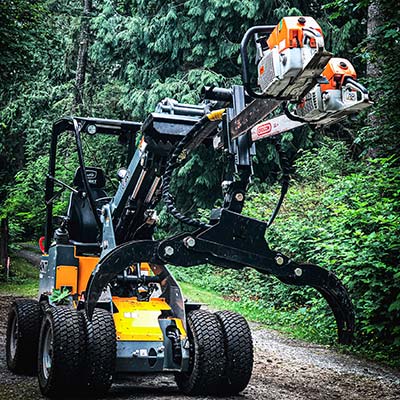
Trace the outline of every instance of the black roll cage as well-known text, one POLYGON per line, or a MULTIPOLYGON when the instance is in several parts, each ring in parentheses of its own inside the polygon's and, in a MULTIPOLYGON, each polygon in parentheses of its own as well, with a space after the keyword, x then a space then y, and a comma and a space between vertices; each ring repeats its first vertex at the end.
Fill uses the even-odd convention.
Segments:
MULTIPOLYGON (((121 143, 126 142, 128 147, 128 162, 133 156, 135 149, 135 140, 137 132, 141 129, 143 123, 120 120, 105 119, 70 116, 71 117, 64 117, 58 120, 53 124, 50 149, 49 164, 48 172, 45 185, 46 218, 45 235, 45 252, 48 252, 53 234, 53 203, 51 200, 54 195, 54 185, 55 181, 57 148, 58 140, 60 135, 66 132, 74 132, 75 142, 78 154, 79 164, 81 168, 82 178, 91 209, 95 209, 92 191, 87 178, 82 146, 81 139, 81 132, 91 135, 102 134, 115 136, 119 136, 121 143), (95 133, 89 133, 88 128, 95 125, 95 133)), ((98 224, 100 223, 98 215, 94 211, 94 215, 98 224)))

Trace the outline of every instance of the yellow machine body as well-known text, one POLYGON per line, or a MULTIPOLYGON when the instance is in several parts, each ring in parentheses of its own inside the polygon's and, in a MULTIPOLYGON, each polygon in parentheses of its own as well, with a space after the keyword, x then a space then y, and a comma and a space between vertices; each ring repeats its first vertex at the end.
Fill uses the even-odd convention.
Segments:
MULTIPOLYGON (((116 329, 117 340, 142 341, 163 341, 163 334, 158 321, 162 311, 170 311, 171 308, 164 299, 158 298, 153 298, 148 301, 138 301, 136 297, 128 298, 113 297, 113 301, 119 312, 114 314, 114 321, 116 329)), ((175 321, 176 325, 181 333, 181 336, 186 336, 186 334, 181 320, 174 318, 167 318, 175 321)))

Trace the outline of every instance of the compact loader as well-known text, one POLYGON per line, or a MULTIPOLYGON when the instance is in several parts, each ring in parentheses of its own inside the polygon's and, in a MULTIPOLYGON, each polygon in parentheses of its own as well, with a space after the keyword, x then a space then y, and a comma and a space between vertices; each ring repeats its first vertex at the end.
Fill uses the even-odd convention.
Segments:
POLYGON ((212 312, 201 309, 201 305, 185 301, 179 286, 166 265, 188 267, 204 264, 236 269, 251 267, 263 274, 273 275, 286 284, 313 287, 326 299, 336 319, 339 341, 346 344, 351 342, 354 329, 354 312, 347 290, 333 273, 315 265, 302 264, 270 248, 265 239, 265 232, 277 215, 288 187, 290 169, 287 160, 275 136, 304 124, 323 126, 333 123, 370 105, 368 92, 356 79, 354 68, 348 60, 334 58, 325 48, 321 27, 310 17, 286 17, 276 26, 256 26, 246 33, 241 44, 243 84, 229 88, 207 87, 202 91, 203 101, 198 105, 183 104, 171 99, 164 99, 143 123, 95 118, 64 117, 53 124, 45 198, 47 213, 44 238, 39 242, 43 252, 40 267, 40 286, 38 300, 16 300, 10 308, 7 333, 7 362, 10 370, 17 373, 37 373, 41 392, 48 397, 56 398, 74 394, 100 396, 107 392, 113 379, 144 373, 174 373, 178 387, 187 395, 233 395, 246 388, 252 374, 253 350, 250 328, 243 317, 230 311, 212 312), (223 207, 212 210, 208 223, 198 220, 177 210, 170 188, 172 180, 188 154, 202 143, 229 154, 229 172, 222 184, 224 198, 223 207), (252 163, 257 141, 266 138, 276 145, 282 169, 282 194, 268 223, 240 215, 253 172, 252 163), (127 167, 118 170, 119 187, 111 197, 105 190, 107 177, 100 167, 86 165, 82 143, 83 135, 109 135, 127 146, 127 167), (56 157, 59 138, 67 133, 73 136, 79 163, 73 181, 66 183, 56 177, 56 157), (162 200, 174 218, 193 229, 155 241, 153 235, 158 219, 155 207, 162 200), (52 204, 64 189, 71 193, 65 216, 54 221, 52 204), (256 47, 257 89, 253 87, 247 48, 252 38, 256 47))

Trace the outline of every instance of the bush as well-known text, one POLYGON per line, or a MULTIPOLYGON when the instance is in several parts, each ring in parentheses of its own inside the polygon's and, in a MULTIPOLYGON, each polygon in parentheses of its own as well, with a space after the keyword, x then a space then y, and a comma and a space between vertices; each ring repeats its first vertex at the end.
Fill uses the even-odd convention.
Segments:
MULTIPOLYGON (((395 159, 378 159, 369 161, 347 176, 335 176, 335 167, 342 168, 342 161, 334 163, 338 148, 332 147, 333 159, 328 157, 330 164, 330 172, 326 178, 310 183, 310 176, 302 176, 292 185, 280 214, 273 225, 268 229, 267 237, 272 249, 280 251, 300 262, 311 262, 333 271, 344 283, 348 289, 355 305, 357 322, 356 343, 371 348, 377 345, 390 345, 394 349, 400 350, 400 273, 398 269, 400 244, 399 211, 399 177, 400 169, 395 159)), ((293 321, 312 324, 320 336, 333 327, 333 320, 327 303, 311 288, 300 288, 284 285, 273 278, 261 275, 252 270, 236 271, 213 270, 203 267, 199 269, 178 270, 178 278, 213 289, 233 299, 244 299, 248 302, 256 301, 259 307, 274 307, 280 310, 294 310, 293 321)), ((244 211, 249 216, 264 220, 268 219, 279 193, 274 190, 272 195, 263 193, 253 194, 244 211)), ((322 152, 314 153, 315 157, 327 157, 326 148, 322 152)), ((313 168, 319 165, 312 159, 313 168)), ((305 168, 306 163, 303 158, 302 163, 305 168)), ((305 157, 312 157, 310 152, 305 157)))

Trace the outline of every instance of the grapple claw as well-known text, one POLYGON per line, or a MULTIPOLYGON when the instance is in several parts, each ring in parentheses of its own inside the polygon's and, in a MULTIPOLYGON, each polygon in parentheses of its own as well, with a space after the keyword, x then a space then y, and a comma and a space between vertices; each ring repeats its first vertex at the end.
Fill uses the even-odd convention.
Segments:
POLYGON ((302 274, 288 277, 279 277, 282 282, 299 286, 310 286, 315 288, 325 298, 333 312, 336 322, 338 330, 338 341, 342 344, 350 344, 353 338, 355 326, 355 312, 349 295, 345 287, 335 274, 318 266, 310 264, 302 264, 297 267, 302 274))

